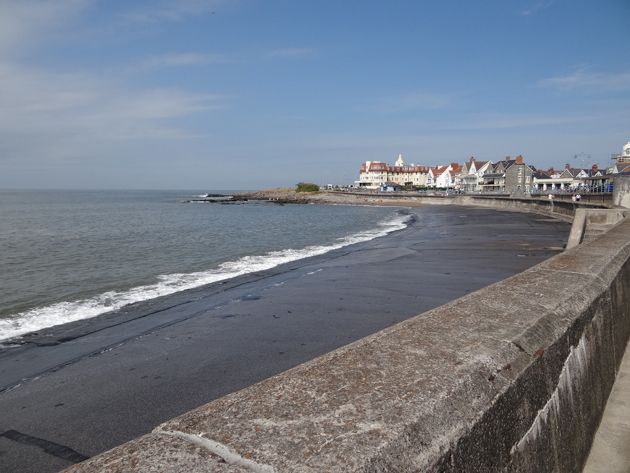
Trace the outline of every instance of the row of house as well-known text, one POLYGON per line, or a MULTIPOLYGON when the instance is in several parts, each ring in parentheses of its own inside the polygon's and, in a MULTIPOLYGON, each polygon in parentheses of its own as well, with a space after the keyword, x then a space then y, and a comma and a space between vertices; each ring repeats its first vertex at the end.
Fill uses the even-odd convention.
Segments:
POLYGON ((538 170, 533 166, 525 163, 521 155, 512 160, 510 156, 495 163, 491 161, 477 161, 474 157, 462 164, 454 163, 444 166, 405 165, 401 155, 393 166, 377 161, 367 161, 361 166, 358 187, 369 189, 376 189, 397 186, 412 186, 434 188, 443 188, 469 192, 512 192, 519 188, 525 193, 569 190, 587 187, 606 191, 612 184, 613 174, 624 173, 630 174, 630 142, 623 147, 622 155, 616 155, 617 161, 615 166, 602 171, 594 164, 590 169, 572 168, 568 163, 563 170, 550 169, 546 171, 538 170))
POLYGON ((436 166, 406 165, 400 155, 393 167, 379 161, 367 161, 361 166, 358 186, 369 189, 377 189, 387 185, 394 186, 411 186, 454 189, 470 192, 485 191, 503 191, 511 187, 530 187, 532 173, 536 170, 529 166, 524 164, 521 155, 512 161, 509 156, 503 161, 496 163, 489 161, 476 161, 474 157, 462 164, 454 163, 444 166, 436 166))

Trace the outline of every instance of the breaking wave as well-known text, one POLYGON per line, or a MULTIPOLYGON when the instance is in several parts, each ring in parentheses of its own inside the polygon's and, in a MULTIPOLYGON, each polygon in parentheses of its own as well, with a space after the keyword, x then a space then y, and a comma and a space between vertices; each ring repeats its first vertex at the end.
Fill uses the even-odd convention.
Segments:
POLYGON ((223 263, 218 268, 200 272, 167 274, 158 276, 156 283, 136 287, 123 291, 109 291, 90 298, 74 301, 61 302, 15 314, 8 318, 0 319, 0 340, 5 340, 57 325, 93 317, 108 312, 114 311, 130 304, 155 298, 250 273, 269 269, 285 263, 326 253, 333 250, 357 243, 374 239, 405 228, 414 218, 403 212, 398 212, 394 218, 379 223, 376 228, 341 238, 329 245, 311 246, 301 249, 289 249, 274 251, 261 255, 246 256, 234 261, 223 263))

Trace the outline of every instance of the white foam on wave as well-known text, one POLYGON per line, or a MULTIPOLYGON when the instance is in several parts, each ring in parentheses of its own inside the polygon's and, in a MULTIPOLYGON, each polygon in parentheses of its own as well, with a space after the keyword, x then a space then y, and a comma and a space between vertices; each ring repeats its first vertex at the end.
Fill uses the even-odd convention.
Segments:
POLYGON ((16 314, 8 318, 0 319, 0 340, 5 340, 50 327, 78 320, 90 318, 106 312, 114 311, 133 303, 147 300, 253 272, 269 269, 285 263, 321 254, 356 243, 371 240, 405 228, 410 217, 406 215, 398 215, 391 220, 382 222, 373 230, 358 233, 339 239, 332 245, 312 246, 301 249, 289 249, 271 252, 258 256, 246 256, 235 261, 223 263, 217 269, 191 273, 177 273, 158 276, 155 284, 140 286, 124 291, 110 291, 91 298, 75 301, 62 302, 16 314))

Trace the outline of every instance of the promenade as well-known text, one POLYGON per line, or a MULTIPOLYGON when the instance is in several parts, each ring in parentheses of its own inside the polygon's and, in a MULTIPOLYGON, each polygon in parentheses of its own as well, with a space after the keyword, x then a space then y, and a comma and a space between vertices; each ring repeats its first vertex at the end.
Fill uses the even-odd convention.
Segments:
POLYGON ((436 206, 408 210, 417 220, 407 229, 381 238, 239 278, 136 305, 118 313, 59 328, 31 339, 29 344, 0 352, 0 407, 0 472, 54 472, 149 432, 162 422, 405 320, 518 273, 559 253, 569 234, 569 224, 538 215, 459 206, 436 206))

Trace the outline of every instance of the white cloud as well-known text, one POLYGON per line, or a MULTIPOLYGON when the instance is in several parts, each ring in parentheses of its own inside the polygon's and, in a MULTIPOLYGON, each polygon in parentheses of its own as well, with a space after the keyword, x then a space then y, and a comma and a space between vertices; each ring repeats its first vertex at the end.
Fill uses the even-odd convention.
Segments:
POLYGON ((4 54, 17 54, 35 44, 40 40, 44 33, 55 27, 60 25, 79 12, 88 4, 88 0, 3 0, 1 5, 2 11, 0 15, 0 51, 4 54))
POLYGON ((449 95, 443 94, 414 93, 398 97, 387 98, 382 101, 384 111, 391 113, 396 113, 411 110, 434 110, 444 108, 450 106, 454 103, 453 97, 449 95))
POLYGON ((216 55, 193 53, 185 53, 181 54, 170 54, 150 57, 140 63, 140 69, 147 69, 163 67, 199 65, 204 65, 216 62, 220 60, 220 56, 216 55))
MULTIPOLYGON (((94 0, 0 0, 2 7, 0 18, 0 120, 0 159, 3 165, 29 161, 42 163, 101 156, 118 143, 126 142, 126 146, 148 146, 151 142, 180 139, 198 136, 198 132, 181 125, 182 120, 196 114, 225 107, 229 97, 181 90, 176 88, 134 88, 126 86, 115 76, 116 70, 105 75, 94 72, 72 71, 60 72, 24 65, 20 56, 58 34, 65 34, 73 18, 92 4, 94 0)), ((145 68, 206 64, 217 60, 217 56, 190 52, 151 57, 141 65, 145 68)), ((163 7, 157 16, 174 19, 204 11, 218 2, 185 0, 177 2, 162 2, 163 7)))
POLYGON ((524 16, 529 16, 539 11, 540 10, 547 9, 552 6, 555 0, 549 0, 551 1, 543 2, 538 2, 531 6, 531 8, 524 10, 523 10, 519 13, 524 16))
MULTIPOLYGON (((0 118, 0 147, 19 150, 19 156, 42 157, 40 153, 45 152, 47 159, 52 159, 75 155, 92 155, 98 152, 98 147, 122 140, 166 140, 192 136, 191 132, 175 124, 177 119, 198 113, 225 107, 227 97, 223 96, 187 92, 176 89, 159 88, 144 90, 130 90, 114 80, 84 73, 54 73, 13 64, 0 64, 0 118)), ((5 153, 3 159, 13 158, 5 153)))
POLYGON ((557 89, 565 91, 582 90, 592 92, 598 92, 621 91, 630 90, 630 73, 625 73, 611 74, 587 72, 585 68, 581 68, 569 76, 547 78, 538 82, 539 86, 549 88, 557 89))
POLYGON ((588 121, 593 119, 592 115, 585 116, 581 115, 556 116, 523 114, 479 114, 471 117, 460 116, 456 122, 451 122, 442 126, 443 129, 456 130, 493 130, 513 128, 535 127, 555 125, 562 125, 588 121))
POLYGON ((128 23, 134 23, 155 24, 167 21, 180 21, 191 15, 199 15, 227 3, 227 0, 164 0, 160 2, 155 2, 151 8, 139 9, 123 14, 123 22, 128 23))
POLYGON ((315 55, 317 52, 317 50, 312 48, 286 48, 282 49, 277 49, 273 50, 266 54, 266 57, 271 58, 294 58, 296 59, 315 55))

